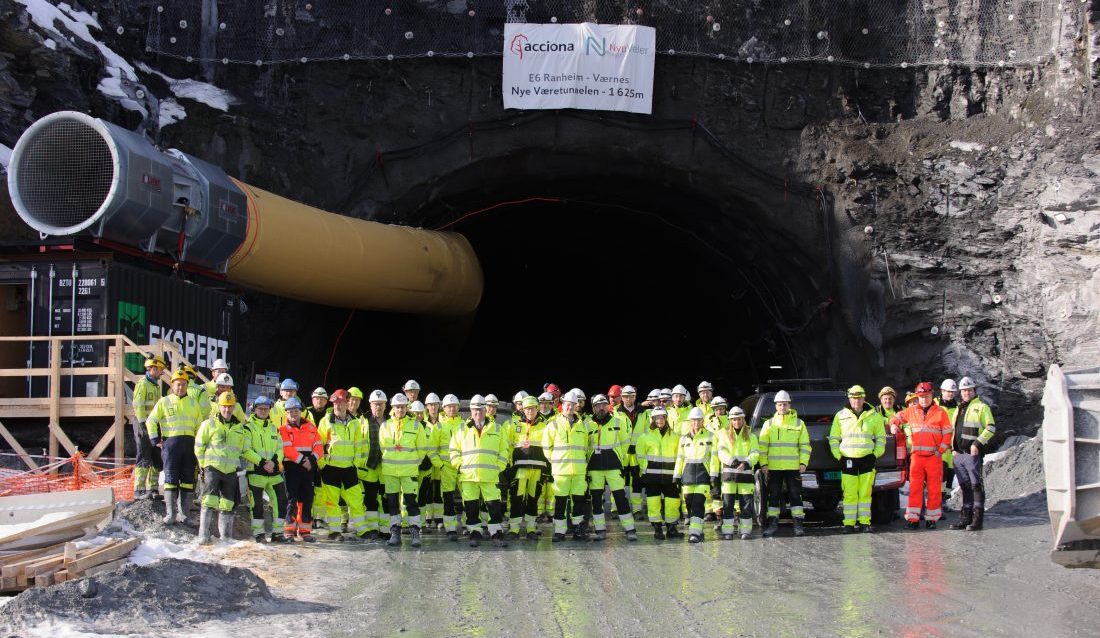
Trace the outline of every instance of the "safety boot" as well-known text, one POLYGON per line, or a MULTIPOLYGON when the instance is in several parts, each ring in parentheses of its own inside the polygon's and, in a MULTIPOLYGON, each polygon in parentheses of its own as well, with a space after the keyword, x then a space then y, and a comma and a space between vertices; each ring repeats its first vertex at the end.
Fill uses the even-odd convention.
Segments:
POLYGON ((925 523, 925 528, 928 529, 936 529, 937 527, 937 522, 932 520, 926 520, 925 523))
POLYGON ((529 530, 526 534, 526 539, 529 541, 538 541, 539 537, 539 532, 533 530, 529 530))
POLYGON ((969 523, 966 528, 967 531, 979 531, 983 529, 984 517, 984 508, 980 507, 976 507, 973 511, 973 517, 972 522, 969 523))
POLYGON ((636 529, 632 528, 625 531, 625 535, 628 542, 634 542, 638 540, 636 529))
POLYGON ((595 530, 594 541, 601 541, 606 540, 606 530, 595 530))
POLYGON ((654 531, 654 538, 657 540, 665 540, 665 535, 662 523, 654 523, 652 524, 654 531))
POLYGON ((723 540, 727 540, 728 541, 733 539, 733 534, 731 533, 725 533, 727 534, 722 534, 722 536, 723 540))
POLYGON ((176 493, 172 491, 165 500, 166 514, 162 519, 162 522, 166 525, 174 524, 176 520, 176 513, 178 502, 176 497, 176 493))
POLYGON ((842 533, 847 535, 852 534, 856 531, 856 526, 852 525, 843 525, 842 529, 842 533))
POLYGON ((453 542, 457 542, 458 538, 458 534, 457 531, 447 531, 446 534, 448 541, 453 542))
POLYGON ((270 536, 270 543, 283 543, 287 541, 286 537, 281 533, 277 532, 273 532, 270 536))
POLYGON ((508 543, 505 539, 503 534, 501 531, 497 531, 496 533, 491 536, 494 546, 501 548, 507 547, 508 543))
POLYGON ((679 531, 675 523, 667 523, 667 531, 666 535, 668 539, 681 538, 684 536, 683 532, 679 531))
POLYGON ((519 531, 515 529, 509 529, 507 536, 508 539, 514 541, 519 539, 519 531))
POLYGON ((750 540, 752 536, 751 537, 751 533, 742 533, 740 536, 740 540, 745 541, 750 540))
POLYGON ((469 536, 469 547, 475 548, 479 546, 482 536, 480 530, 476 528, 472 530, 469 536))
POLYGON ((973 508, 962 508, 960 511, 959 519, 955 524, 950 525, 950 529, 955 530, 965 530, 972 523, 974 516, 973 508))
POLYGON ((716 516, 713 512, 706 512, 704 516, 704 522, 714 522, 718 520, 716 516))
POLYGON ((583 521, 579 524, 574 526, 573 533, 573 539, 576 541, 588 541, 587 532, 587 521, 583 521))
POLYGON ((561 533, 554 533, 552 537, 552 542, 555 543, 561 542, 565 540, 565 534, 561 533))
POLYGON ((182 491, 180 498, 179 511, 177 511, 176 521, 186 526, 193 525, 190 516, 191 508, 194 501, 194 491, 182 491))
POLYGON ((778 520, 775 516, 768 519, 768 523, 766 527, 763 531, 763 536, 767 538, 773 537, 778 531, 778 520))
POLYGON ((690 543, 695 544, 699 543, 703 541, 703 536, 700 534, 691 533, 693 534, 689 534, 688 541, 690 543))
POLYGON ((214 510, 206 507, 202 507, 200 513, 200 519, 198 535, 198 541, 200 545, 206 545, 211 544, 213 519, 214 515, 214 510))
POLYGON ((233 512, 220 511, 218 514, 218 531, 221 539, 229 541, 233 540, 232 531, 234 516, 233 512))
POLYGON ((803 525, 803 519, 799 518, 794 518, 793 520, 794 536, 800 537, 805 535, 805 531, 803 525))
POLYGON ((401 530, 400 525, 391 525, 390 530, 390 536, 386 543, 387 545, 392 547, 396 546, 400 546, 401 542, 401 530))
POLYGON ((415 526, 411 526, 411 531, 410 536, 411 546, 418 549, 421 545, 421 526, 415 526))

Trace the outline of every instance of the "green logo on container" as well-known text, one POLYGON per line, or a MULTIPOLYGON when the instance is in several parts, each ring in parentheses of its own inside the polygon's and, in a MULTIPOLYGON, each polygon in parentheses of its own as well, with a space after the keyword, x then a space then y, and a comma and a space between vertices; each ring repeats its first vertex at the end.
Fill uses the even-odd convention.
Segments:
MULTIPOLYGON (((147 321, 146 310, 143 305, 121 301, 118 304, 118 333, 124 335, 137 344, 147 344, 147 321)), ((144 369, 144 357, 137 353, 130 353, 125 356, 125 367, 134 373, 142 373, 144 369)))

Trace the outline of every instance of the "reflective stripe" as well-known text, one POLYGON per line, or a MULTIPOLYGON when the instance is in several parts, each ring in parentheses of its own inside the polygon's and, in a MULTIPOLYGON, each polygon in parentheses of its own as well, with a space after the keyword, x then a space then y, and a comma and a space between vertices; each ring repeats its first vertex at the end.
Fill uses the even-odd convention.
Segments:
POLYGON ((553 452, 564 451, 585 451, 588 449, 584 446, 570 445, 555 445, 552 449, 553 452))
POLYGON ((491 456, 498 457, 502 456, 496 451, 498 450, 477 448, 478 449, 465 450, 461 452, 461 456, 469 456, 481 454, 489 455, 491 456))
POLYGON ((294 449, 299 452, 311 452, 314 448, 311 446, 301 446, 299 447, 294 448, 294 449))
POLYGON ((934 446, 913 446, 913 451, 935 452, 935 451, 939 450, 941 446, 940 447, 934 446))
POLYGON ((499 466, 494 464, 484 464, 478 463, 476 464, 462 464, 461 469, 464 470, 477 469, 500 470, 499 466))
POLYGON ((799 447, 799 444, 795 442, 788 443, 784 442, 770 442, 768 447, 784 447, 795 448, 799 447))
POLYGON ((420 459, 383 459, 383 464, 410 465, 418 465, 423 461, 420 459))
POLYGON ((545 461, 524 459, 515 462, 514 465, 518 467, 522 466, 545 467, 546 465, 545 461))
POLYGON ((645 474, 648 475, 652 474, 655 475, 673 475, 673 469, 652 469, 647 467, 645 474))
POLYGON ((653 463, 675 463, 675 457, 656 456, 652 455, 647 455, 646 458, 648 462, 653 463))
POLYGON ((585 464, 587 461, 583 459, 565 458, 567 459, 557 459, 553 460, 553 463, 562 463, 581 464, 585 464))

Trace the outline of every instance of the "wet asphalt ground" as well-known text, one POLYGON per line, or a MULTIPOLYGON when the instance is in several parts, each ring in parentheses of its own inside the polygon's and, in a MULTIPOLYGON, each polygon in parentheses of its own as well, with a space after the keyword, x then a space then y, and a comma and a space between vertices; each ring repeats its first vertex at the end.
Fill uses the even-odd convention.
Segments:
MULTIPOLYGON (((607 541, 550 543, 548 525, 540 541, 513 541, 508 548, 469 548, 464 539, 452 544, 438 533, 425 535, 424 547, 391 549, 380 543, 322 542, 263 550, 264 569, 257 569, 281 596, 336 605, 338 612, 249 619, 232 625, 236 636, 253 624, 316 636, 852 636, 1095 636, 1100 618, 1100 570, 1068 570, 1049 561, 1049 523, 1041 517, 991 515, 983 532, 950 531, 943 522, 938 530, 905 531, 900 520, 871 534, 842 535, 837 518, 811 520, 806 538, 794 538, 786 525, 775 539, 762 539, 757 528, 751 541, 722 541, 708 525, 704 544, 653 539, 648 523, 640 524, 640 542, 628 544, 616 522, 607 541)), ((222 633, 212 624, 205 635, 222 633)))

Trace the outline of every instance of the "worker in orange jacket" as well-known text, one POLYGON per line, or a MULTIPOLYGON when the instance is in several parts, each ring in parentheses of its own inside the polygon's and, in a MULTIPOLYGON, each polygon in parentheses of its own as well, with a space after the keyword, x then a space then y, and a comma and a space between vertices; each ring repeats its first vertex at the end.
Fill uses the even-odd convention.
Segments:
POLYGON ((942 455, 950 447, 953 433, 952 421, 946 410, 934 402, 932 384, 928 382, 919 382, 916 387, 917 403, 898 412, 891 421, 905 431, 910 452, 910 481, 908 502, 906 511, 907 529, 918 530, 926 482, 928 495, 925 510, 925 527, 932 530, 942 515, 942 480, 943 472, 942 455))
POLYGON ((302 405, 298 397, 291 397, 284 405, 286 420, 280 427, 280 435, 283 441, 284 457, 284 472, 288 503, 284 526, 287 540, 312 541, 312 509, 314 497, 314 482, 323 453, 323 444, 315 425, 302 416, 302 405))

